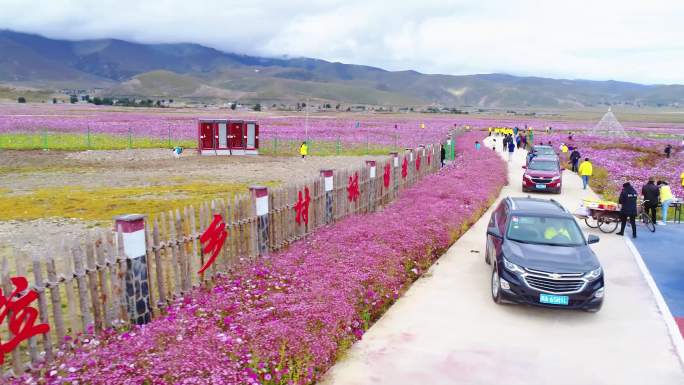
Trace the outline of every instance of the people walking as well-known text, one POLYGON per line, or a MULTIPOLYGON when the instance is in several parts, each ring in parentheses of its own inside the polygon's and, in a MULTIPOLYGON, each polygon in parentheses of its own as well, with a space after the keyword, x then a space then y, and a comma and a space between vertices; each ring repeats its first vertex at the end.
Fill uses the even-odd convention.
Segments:
POLYGON ((670 158, 671 153, 672 149, 672 146, 669 144, 667 144, 664 150, 665 156, 666 154, 666 158, 670 158))
POLYGON ((570 159, 572 167, 572 171, 576 173, 578 172, 579 160, 581 159, 581 155, 577 148, 574 148, 571 154, 570 155, 570 159))
POLYGON ((637 213, 637 202, 638 194, 628 181, 623 186, 618 202, 621 206, 620 212, 621 226, 620 230, 616 235, 624 235, 627 220, 629 220, 632 230, 632 237, 637 238, 636 224, 635 217, 637 213))
POLYGON ((657 208, 659 200, 659 194, 660 194, 658 186, 655 185, 654 178, 650 177, 647 182, 642 188, 642 194, 644 201, 644 208, 646 212, 651 218, 653 223, 655 224, 657 220, 657 208))
POLYGON ((505 152, 507 148, 508 140, 508 136, 506 135, 505 134, 502 140, 502 152, 505 152))
POLYGON ((306 141, 305 141, 300 145, 300 148, 299 151, 302 159, 303 161, 308 154, 308 146, 306 141))
POLYGON ((479 141, 475 141, 475 148, 476 150, 480 150, 481 145, 479 141))
POLYGON ((659 196, 662 207, 662 220, 660 223, 661 225, 665 225, 667 221, 669 205, 672 203, 673 197, 670 187, 667 182, 663 181, 658 181, 657 184, 659 188, 659 196))
POLYGON ((579 165, 578 172, 582 179, 583 183, 583 189, 586 190, 590 178, 593 174, 593 166, 591 162, 590 163, 589 158, 585 158, 585 160, 579 165))
POLYGON ((508 161, 511 162, 513 157, 513 154, 515 150, 515 144, 514 144, 512 139, 510 139, 508 145, 508 161))

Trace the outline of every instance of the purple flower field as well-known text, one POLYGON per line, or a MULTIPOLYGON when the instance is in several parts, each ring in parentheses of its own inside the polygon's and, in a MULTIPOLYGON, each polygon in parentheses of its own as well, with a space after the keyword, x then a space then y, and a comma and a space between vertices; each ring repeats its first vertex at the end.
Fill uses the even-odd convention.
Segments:
POLYGON ((435 260, 458 237, 485 211, 506 181, 506 166, 499 156, 489 150, 474 151, 472 143, 483 134, 475 132, 460 136, 457 160, 436 174, 425 177, 386 208, 373 214, 354 216, 321 230, 281 252, 255 261, 243 261, 236 271, 218 280, 211 289, 199 289, 170 307, 166 315, 145 326, 121 334, 113 333, 68 342, 57 361, 41 371, 40 378, 23 377, 13 383, 78 384, 308 384, 316 382, 344 351, 360 338, 370 326, 435 260), (462 181, 477 178, 478 185, 462 181))
MULTIPOLYGON (((170 130, 173 138, 179 140, 192 140, 196 138, 196 119, 201 117, 248 119, 258 120, 261 128, 261 138, 267 140, 274 139, 299 141, 304 139, 307 125, 309 138, 318 141, 341 141, 347 143, 367 143, 404 147, 436 142, 445 137, 447 132, 456 126, 469 126, 475 129, 485 129, 491 126, 520 126, 529 125, 539 132, 546 126, 554 126, 554 132, 580 131, 591 129, 596 122, 563 121, 521 117, 506 119, 455 115, 449 117, 426 114, 418 117, 414 114, 403 117, 395 115, 372 117, 368 114, 353 116, 312 114, 307 123, 302 113, 295 116, 278 116, 267 113, 234 112, 228 109, 215 110, 161 109, 128 109, 89 105, 74 105, 0 104, 0 133, 38 133, 47 130, 51 132, 86 134, 89 130, 93 134, 128 135, 129 131, 135 136, 157 138, 167 138, 170 130)), ((622 122, 627 131, 636 131, 644 133, 684 134, 684 125, 665 123, 638 123, 622 122)))
POLYGON ((583 158, 588 156, 593 164, 607 170, 609 174, 610 190, 614 192, 619 192, 623 183, 629 181, 639 191, 649 177, 667 181, 671 185, 672 193, 679 197, 684 197, 684 189, 681 185, 680 175, 684 170, 684 153, 681 149, 680 142, 671 140, 657 140, 638 138, 627 138, 621 139, 587 135, 583 133, 575 133, 571 142, 566 133, 542 134, 535 135, 535 143, 545 143, 550 141, 555 148, 559 148, 560 143, 577 146, 583 158), (671 158, 666 158, 663 152, 664 148, 669 142, 673 147, 673 152, 671 158))

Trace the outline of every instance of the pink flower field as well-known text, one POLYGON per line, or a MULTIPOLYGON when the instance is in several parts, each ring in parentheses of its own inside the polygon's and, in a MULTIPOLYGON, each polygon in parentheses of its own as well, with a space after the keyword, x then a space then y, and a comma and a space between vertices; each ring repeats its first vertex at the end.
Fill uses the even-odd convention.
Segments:
POLYGON ((211 289, 199 289, 169 307, 167 314, 147 325, 122 333, 110 332, 66 342, 57 361, 33 377, 27 376, 14 380, 15 384, 259 384, 310 384, 316 382, 344 351, 361 338, 370 326, 440 255, 457 238, 486 210, 506 180, 506 164, 491 150, 474 151, 472 144, 482 133, 470 133, 460 137, 457 161, 436 174, 425 177, 386 208, 373 214, 354 216, 328 227, 276 254, 254 261, 243 261, 236 271, 217 280, 211 289), (477 178, 477 185, 462 181, 477 178))
MULTIPOLYGON (((530 126, 540 133, 545 126, 554 126, 554 132, 581 131, 591 129, 596 122, 586 122, 514 117, 508 119, 454 115, 450 117, 425 114, 421 116, 413 114, 404 117, 362 114, 358 118, 348 115, 338 115, 312 114, 307 123, 302 112, 294 116, 278 116, 268 113, 235 112, 228 109, 218 110, 113 108, 105 106, 79 105, 0 104, 0 133, 40 133, 44 131, 85 135, 90 130, 91 134, 128 135, 130 131, 133 136, 164 139, 170 135, 176 140, 194 140, 196 136, 196 118, 216 117, 258 120, 260 124, 262 141, 275 139, 297 141, 304 140, 308 130, 308 138, 317 141, 338 141, 349 143, 369 143, 379 145, 409 147, 436 142, 444 138, 449 130, 457 126, 469 126, 475 129, 486 129, 491 126, 530 126)), ((623 122, 626 129, 642 135, 657 134, 684 134, 684 125, 667 123, 637 123, 623 122)))
POLYGON ((535 134, 535 143, 545 143, 550 141, 555 148, 559 147, 560 143, 564 143, 578 147, 582 157, 589 157, 593 164, 607 170, 610 184, 609 189, 610 195, 619 192, 623 183, 629 181, 639 191, 649 177, 667 181, 671 186, 673 192, 676 196, 684 198, 684 189, 681 185, 680 175, 684 170, 684 152, 680 148, 680 142, 671 140, 658 140, 638 138, 613 138, 587 135, 583 133, 575 133, 571 142, 568 138, 567 133, 550 134, 535 134), (669 142, 673 147, 673 152, 671 158, 666 158, 663 152, 664 148, 669 142))

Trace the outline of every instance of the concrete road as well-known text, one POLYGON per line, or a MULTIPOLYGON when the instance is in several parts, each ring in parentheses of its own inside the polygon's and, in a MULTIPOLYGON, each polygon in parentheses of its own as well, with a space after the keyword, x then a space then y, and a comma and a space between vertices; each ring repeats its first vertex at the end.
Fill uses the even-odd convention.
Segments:
MULTIPOLYGON (((322 383, 328 385, 386 384, 390 385, 487 384, 568 384, 645 385, 684 384, 684 372, 663 318, 658 310, 655 299, 624 240, 616 235, 597 233, 580 223, 584 230, 601 236, 601 241, 593 247, 604 267, 607 279, 605 303, 601 311, 594 314, 582 312, 493 304, 490 293, 490 267, 484 263, 485 231, 491 209, 374 325, 327 374, 322 383)), ((594 194, 582 190, 580 178, 566 171, 562 195, 547 196, 557 199, 571 211, 576 208, 583 197, 594 194)), ((509 184, 500 196, 522 196, 521 181, 525 152, 520 150, 509 165, 509 184)))

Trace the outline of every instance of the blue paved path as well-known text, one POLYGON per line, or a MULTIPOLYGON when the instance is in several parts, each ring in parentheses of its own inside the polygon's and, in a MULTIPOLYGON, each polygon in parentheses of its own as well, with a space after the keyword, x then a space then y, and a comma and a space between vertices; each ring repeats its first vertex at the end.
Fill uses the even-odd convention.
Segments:
POLYGON ((684 337, 684 225, 671 225, 658 226, 655 233, 648 233, 640 225, 638 238, 633 241, 655 281, 679 327, 680 331, 684 337))

